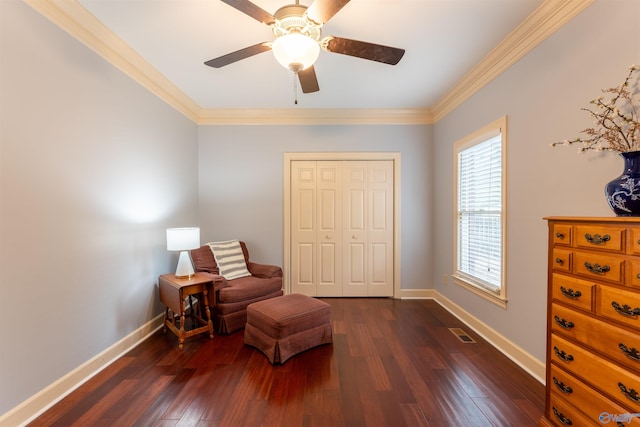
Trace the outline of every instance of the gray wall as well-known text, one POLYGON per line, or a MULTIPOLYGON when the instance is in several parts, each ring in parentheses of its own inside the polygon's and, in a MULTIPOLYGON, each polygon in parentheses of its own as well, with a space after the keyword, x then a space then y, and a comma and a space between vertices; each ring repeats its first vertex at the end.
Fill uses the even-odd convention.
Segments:
POLYGON ((0 415, 22 402, 134 331, 161 312, 156 288, 157 276, 175 268, 177 257, 166 252, 165 228, 197 224, 198 199, 197 150, 197 126, 21 2, 4 0, 0 2, 1 77, 0 174, 0 382, 0 415))
POLYGON ((252 260, 283 265, 284 152, 399 152, 401 156, 401 227, 402 289, 429 289, 433 229, 432 212, 433 173, 431 168, 433 147, 430 126, 418 126, 204 126, 200 128, 199 142, 200 200, 200 221, 202 242, 235 238, 247 240, 252 260))
POLYGON ((477 94, 434 126, 435 156, 435 241, 443 245, 435 253, 433 284, 437 290, 541 361, 545 361, 545 334, 547 238, 547 227, 543 217, 552 215, 613 216, 604 197, 604 185, 622 172, 622 161, 613 153, 578 154, 575 147, 550 147, 551 143, 578 136, 580 131, 593 123, 587 113, 579 110, 600 94, 601 89, 619 85, 627 75, 629 66, 640 63, 640 5, 637 0, 602 0, 595 3, 477 94), (453 284, 443 285, 443 274, 451 274, 453 266, 453 212, 453 144, 459 139, 503 115, 508 115, 507 180, 507 276, 508 308, 504 310, 453 284))

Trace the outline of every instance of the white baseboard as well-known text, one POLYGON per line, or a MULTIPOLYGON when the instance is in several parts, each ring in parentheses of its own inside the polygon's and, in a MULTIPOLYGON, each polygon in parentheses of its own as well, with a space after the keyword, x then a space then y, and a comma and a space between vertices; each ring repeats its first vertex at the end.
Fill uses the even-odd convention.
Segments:
POLYGON ((436 299, 437 293, 434 289, 402 289, 400 293, 400 299, 436 299))
POLYGON ((164 314, 160 314, 102 352, 39 392, 6 413, 0 416, 0 427, 10 427, 23 426, 27 424, 112 363, 149 336, 162 326, 164 314))
POLYGON ((432 289, 430 290, 423 290, 432 295, 425 298, 432 298, 468 326, 481 336, 498 350, 514 362, 538 381, 544 385, 546 381, 546 368, 545 363, 539 360, 472 315, 440 293, 432 289))

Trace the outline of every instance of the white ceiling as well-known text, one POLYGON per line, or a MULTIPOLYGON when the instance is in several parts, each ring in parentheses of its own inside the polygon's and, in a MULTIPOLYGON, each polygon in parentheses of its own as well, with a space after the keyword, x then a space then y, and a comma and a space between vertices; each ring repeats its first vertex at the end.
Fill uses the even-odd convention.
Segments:
MULTIPOLYGON (((540 5, 543 0, 352 0, 323 27, 323 36, 332 35, 406 49, 405 55, 398 65, 393 66, 323 51, 315 65, 320 91, 312 94, 298 94, 298 108, 399 109, 430 109, 540 5)), ((294 107, 293 74, 277 63, 271 52, 266 52, 218 69, 205 66, 204 61, 273 38, 270 28, 218 0, 79 0, 77 1, 202 109, 281 109, 294 107)), ((271 13, 292 0, 254 0, 255 4, 271 13)), ((309 5, 311 0, 302 0, 302 4, 309 5)))

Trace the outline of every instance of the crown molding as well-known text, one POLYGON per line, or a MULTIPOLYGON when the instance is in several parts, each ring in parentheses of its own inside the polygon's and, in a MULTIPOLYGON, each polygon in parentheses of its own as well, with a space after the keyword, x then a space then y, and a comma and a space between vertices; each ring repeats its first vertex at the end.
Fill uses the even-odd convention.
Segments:
POLYGON ((546 0, 478 64, 466 75, 442 98, 433 107, 433 119, 436 123, 493 80, 556 31, 596 1, 594 0, 546 0))
POLYGON ((348 125, 406 125, 433 124, 431 109, 202 109, 200 113, 197 123, 203 125, 348 125))
POLYGON ((46 17, 197 124, 206 125, 344 125, 348 124, 379 125, 390 125, 433 124, 440 120, 494 79, 558 29, 592 4, 596 0, 546 0, 504 40, 495 48, 442 98, 432 108, 416 109, 204 109, 199 106, 75 0, 24 0, 27 4, 46 17))

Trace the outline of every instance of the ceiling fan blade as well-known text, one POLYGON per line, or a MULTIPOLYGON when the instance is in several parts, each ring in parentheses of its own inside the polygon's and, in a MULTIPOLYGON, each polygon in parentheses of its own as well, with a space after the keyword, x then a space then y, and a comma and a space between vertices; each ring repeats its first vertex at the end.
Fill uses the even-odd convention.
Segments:
POLYGON ((315 71, 313 65, 297 73, 303 93, 310 93, 319 91, 319 87, 315 71))
POLYGON ((271 44, 267 42, 263 42, 222 56, 215 58, 205 62, 204 64, 216 68, 220 68, 243 59, 247 58, 266 51, 271 50, 271 44))
POLYGON ((406 50, 371 43, 331 36, 322 41, 322 45, 327 51, 362 58, 392 65, 396 65, 400 61, 406 50))
POLYGON ((323 24, 330 20, 339 10, 347 4, 351 0, 316 0, 307 8, 307 15, 310 20, 318 24, 323 24))
POLYGON ((275 19, 272 14, 264 10, 250 1, 246 0, 221 0, 221 1, 255 19, 267 25, 269 25, 275 22, 275 19))

